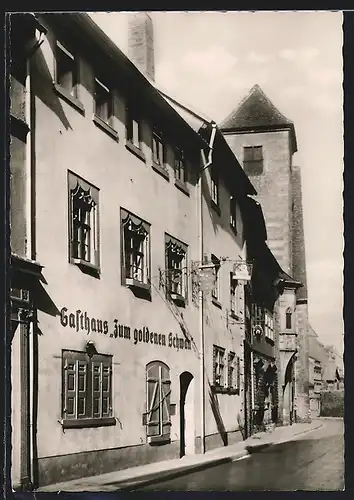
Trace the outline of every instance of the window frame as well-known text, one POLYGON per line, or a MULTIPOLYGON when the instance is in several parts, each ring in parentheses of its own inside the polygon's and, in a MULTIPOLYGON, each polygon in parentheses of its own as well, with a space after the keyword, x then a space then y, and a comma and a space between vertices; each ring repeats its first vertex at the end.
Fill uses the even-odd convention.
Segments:
MULTIPOLYGON (((83 114, 85 113, 84 107, 79 98, 80 82, 80 66, 79 59, 75 50, 71 50, 65 43, 58 39, 55 40, 54 57, 54 73, 53 86, 56 93, 65 100, 68 104, 72 105, 75 109, 83 114), (71 61, 72 66, 71 73, 71 78, 72 82, 71 89, 64 85, 60 78, 60 53, 62 58, 63 57, 71 61)), ((65 74, 69 74, 68 70, 65 74)))
POLYGON ((187 182, 187 175, 186 162, 185 153, 183 149, 179 147, 175 147, 174 150, 174 168, 175 178, 176 182, 180 183, 185 186, 187 182), (181 174, 182 171, 182 176, 181 174))
POLYGON ((125 119, 126 141, 126 148, 129 150, 145 162, 145 156, 142 150, 143 139, 142 138, 142 119, 140 114, 137 110, 135 106, 128 102, 127 103, 125 109, 125 119), (137 125, 138 130, 137 132, 138 138, 137 142, 135 139, 134 128, 134 121, 137 125))
POLYGON ((293 328, 292 325, 292 315, 293 313, 291 308, 289 306, 286 310, 285 317, 285 328, 286 330, 290 330, 293 328))
POLYGON ((235 273, 231 272, 230 273, 230 315, 236 319, 239 319, 240 308, 240 304, 241 298, 240 299, 241 287, 241 283, 233 278, 235 273))
POLYGON ((144 290, 150 292, 151 288, 150 280, 151 274, 151 257, 150 224, 128 210, 121 208, 120 213, 121 239, 121 269, 122 285, 130 288, 144 290), (127 266, 128 254, 127 256, 128 243, 126 239, 128 235, 132 241, 129 249, 131 250, 132 262, 127 266), (132 276, 128 275, 127 271, 127 267, 135 267, 141 274, 141 278, 134 271, 132 276), (139 264, 139 256, 140 256, 143 262, 139 264))
POLYGON ((94 354, 90 356, 85 352, 62 349, 62 400, 61 413, 62 417, 61 422, 63 428, 74 428, 95 427, 111 425, 116 425, 116 420, 113 414, 113 356, 108 354, 94 354), (99 393, 100 407, 100 416, 95 416, 94 411, 94 392, 99 393), (94 367, 99 366, 99 389, 94 391, 94 367), (84 389, 80 390, 79 386, 80 380, 80 366, 85 366, 86 368, 83 372, 85 375, 84 389), (85 410, 79 418, 79 399, 85 400, 85 410), (103 385, 103 381, 105 376, 104 369, 105 367, 108 377, 108 389, 104 390, 103 385), (74 398, 73 405, 74 414, 68 413, 69 399, 74 398), (69 389, 69 376, 73 376, 74 389, 69 389), (105 397, 107 400, 107 411, 103 413, 103 403, 105 397), (70 369, 69 366, 70 361, 75 368, 70 369), (79 392, 83 393, 80 399, 79 392))
POLYGON ((220 184, 219 175, 215 165, 212 165, 210 169, 210 184, 211 198, 212 206, 218 210, 219 212, 220 210, 220 184))
MULTIPOLYGON (((186 305, 188 298, 188 275, 187 271, 188 261, 188 245, 173 237, 167 233, 165 233, 165 265, 166 293, 169 298, 174 301, 177 305, 184 306, 186 305), (180 274, 180 291, 176 290, 172 290, 171 274, 172 268, 169 267, 171 260, 175 260, 176 265, 179 261, 181 263, 180 274), (181 258, 177 260, 177 257, 173 259, 170 258, 169 253, 180 254, 181 258)), ((175 270, 180 269, 175 266, 175 270)))
POLYGON ((151 138, 151 146, 152 164, 152 168, 160 174, 167 180, 169 180, 169 174, 167 166, 167 146, 163 132, 159 128, 159 127, 155 125, 152 127, 151 138), (159 156, 162 155, 162 158, 159 156))
POLYGON ((213 387, 216 392, 222 392, 225 388, 225 373, 227 366, 225 357, 226 353, 226 349, 214 344, 213 347, 213 387))
POLYGON ((115 106, 114 91, 110 85, 103 79, 98 76, 94 76, 93 108, 93 122, 97 125, 103 130, 113 137, 114 139, 118 139, 118 133, 115 128, 115 106), (106 111, 107 117, 104 112, 102 115, 100 108, 98 108, 98 96, 105 96, 100 104, 106 111))
POLYGON ((171 442, 171 429, 172 425, 171 418, 172 413, 171 394, 171 375, 169 366, 160 360, 155 360, 148 363, 145 368, 146 384, 146 410, 143 416, 143 424, 146 428, 146 437, 149 444, 154 445, 166 444, 171 442), (156 383, 150 399, 149 382, 156 383), (158 420, 152 421, 153 415, 153 410, 158 410, 158 420), (158 426, 158 434, 152 434, 149 428, 158 426), (154 368, 158 368, 158 377, 151 375, 154 368), (164 421, 164 409, 168 418, 164 421), (167 374, 163 379, 163 368, 167 374), (163 389, 164 385, 169 389, 163 389), (158 403, 155 402, 158 395, 158 403))
POLYGON ((68 171, 68 210, 69 232, 68 242, 69 246, 69 262, 76 265, 86 272, 98 277, 100 273, 100 221, 99 198, 99 188, 90 183, 71 171, 68 171), (80 244, 81 241, 82 247, 88 246, 88 259, 81 253, 83 249, 79 250, 75 253, 74 248, 75 243, 80 244), (85 243, 85 236, 89 236, 88 243, 85 243), (85 217, 89 213, 89 222, 85 217), (86 207, 83 199, 86 198, 86 207), (84 238, 84 243, 80 240, 84 238), (78 239, 74 239, 76 235, 78 239))
POLYGON ((227 361, 227 377, 228 375, 227 385, 229 393, 236 394, 240 394, 240 358, 233 351, 229 351, 227 361), (234 382, 235 379, 235 384, 234 382))
POLYGON ((230 196, 230 226, 235 234, 237 235, 238 234, 237 225, 237 206, 236 197, 234 196, 230 196))
POLYGON ((274 320, 273 316, 270 312, 265 309, 264 312, 264 332, 265 338, 270 340, 274 343, 274 320))
POLYGON ((257 176, 262 174, 264 170, 264 164, 263 145, 254 145, 250 146, 243 146, 243 167, 246 174, 250 176, 257 176), (258 150, 260 154, 258 158, 256 158, 258 150), (253 169, 249 168, 252 165, 253 169), (258 170, 256 169, 258 164, 258 170))
POLYGON ((220 274, 221 262, 213 253, 211 256, 211 260, 213 264, 214 268, 215 276, 215 285, 211 292, 211 294, 212 302, 217 306, 221 308, 220 295, 220 274))

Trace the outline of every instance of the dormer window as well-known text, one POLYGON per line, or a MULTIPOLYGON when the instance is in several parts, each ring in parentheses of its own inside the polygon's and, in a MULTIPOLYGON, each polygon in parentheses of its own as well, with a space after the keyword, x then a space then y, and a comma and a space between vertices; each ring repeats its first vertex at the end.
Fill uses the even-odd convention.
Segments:
POLYGON ((243 164, 244 170, 246 174, 252 176, 261 175, 263 172, 263 155, 262 146, 248 146, 243 148, 243 164))

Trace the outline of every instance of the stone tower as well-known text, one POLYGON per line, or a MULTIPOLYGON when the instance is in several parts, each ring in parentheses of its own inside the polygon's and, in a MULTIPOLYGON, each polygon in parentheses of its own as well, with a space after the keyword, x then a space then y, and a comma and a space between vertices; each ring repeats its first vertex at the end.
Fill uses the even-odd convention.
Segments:
POLYGON ((281 415, 284 421, 308 421, 310 413, 309 408, 309 386, 308 326, 306 268, 303 222, 300 169, 293 166, 293 155, 298 150, 294 124, 279 111, 264 93, 259 86, 255 85, 248 94, 220 125, 226 140, 257 190, 257 198, 262 207, 266 223, 269 247, 288 277, 283 295, 279 298, 276 309, 276 323, 279 335, 280 365, 280 393, 282 394, 281 415))
POLYGON ((153 22, 148 13, 142 12, 129 15, 128 30, 128 56, 141 72, 150 80, 154 83, 155 77, 154 54, 153 22))

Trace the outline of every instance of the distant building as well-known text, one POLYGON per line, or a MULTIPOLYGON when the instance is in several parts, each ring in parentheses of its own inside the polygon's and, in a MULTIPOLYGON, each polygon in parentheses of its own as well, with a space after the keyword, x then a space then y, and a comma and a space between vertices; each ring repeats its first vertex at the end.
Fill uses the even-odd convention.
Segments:
POLYGON ((308 421, 310 417, 309 395, 308 318, 306 268, 302 205, 300 169, 293 164, 293 155, 298 150, 294 124, 279 111, 264 93, 259 86, 255 85, 240 103, 220 125, 227 141, 257 190, 257 198, 260 202, 264 211, 267 231, 267 243, 282 268, 289 275, 284 281, 284 293, 278 303, 278 320, 280 359, 280 370, 281 416, 285 422, 300 421, 308 421))
POLYGON ((326 353, 324 346, 320 341, 316 333, 309 324, 309 387, 310 407, 312 419, 320 416, 321 406, 321 393, 324 388, 323 377, 324 368, 326 353))
POLYGON ((344 390, 344 367, 343 358, 333 346, 324 346, 325 354, 323 361, 323 389, 328 390, 344 390))

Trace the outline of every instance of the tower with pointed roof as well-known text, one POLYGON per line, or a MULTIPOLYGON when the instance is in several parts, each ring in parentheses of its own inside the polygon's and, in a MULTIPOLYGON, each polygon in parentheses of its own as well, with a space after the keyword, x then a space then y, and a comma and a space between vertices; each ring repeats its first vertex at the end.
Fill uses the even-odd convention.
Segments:
POLYGON ((294 279, 294 284, 288 283, 278 302, 278 317, 281 383, 279 389, 282 401, 281 411, 285 421, 291 421, 295 413, 297 421, 307 421, 310 415, 309 404, 308 316, 307 305, 307 288, 300 169, 293 164, 293 156, 297 151, 297 142, 294 123, 281 113, 258 85, 255 85, 234 110, 225 118, 220 127, 228 143, 243 167, 257 191, 257 198, 263 209, 267 231, 267 243, 284 271, 294 279), (301 282, 302 286, 296 286, 296 282, 301 282))

